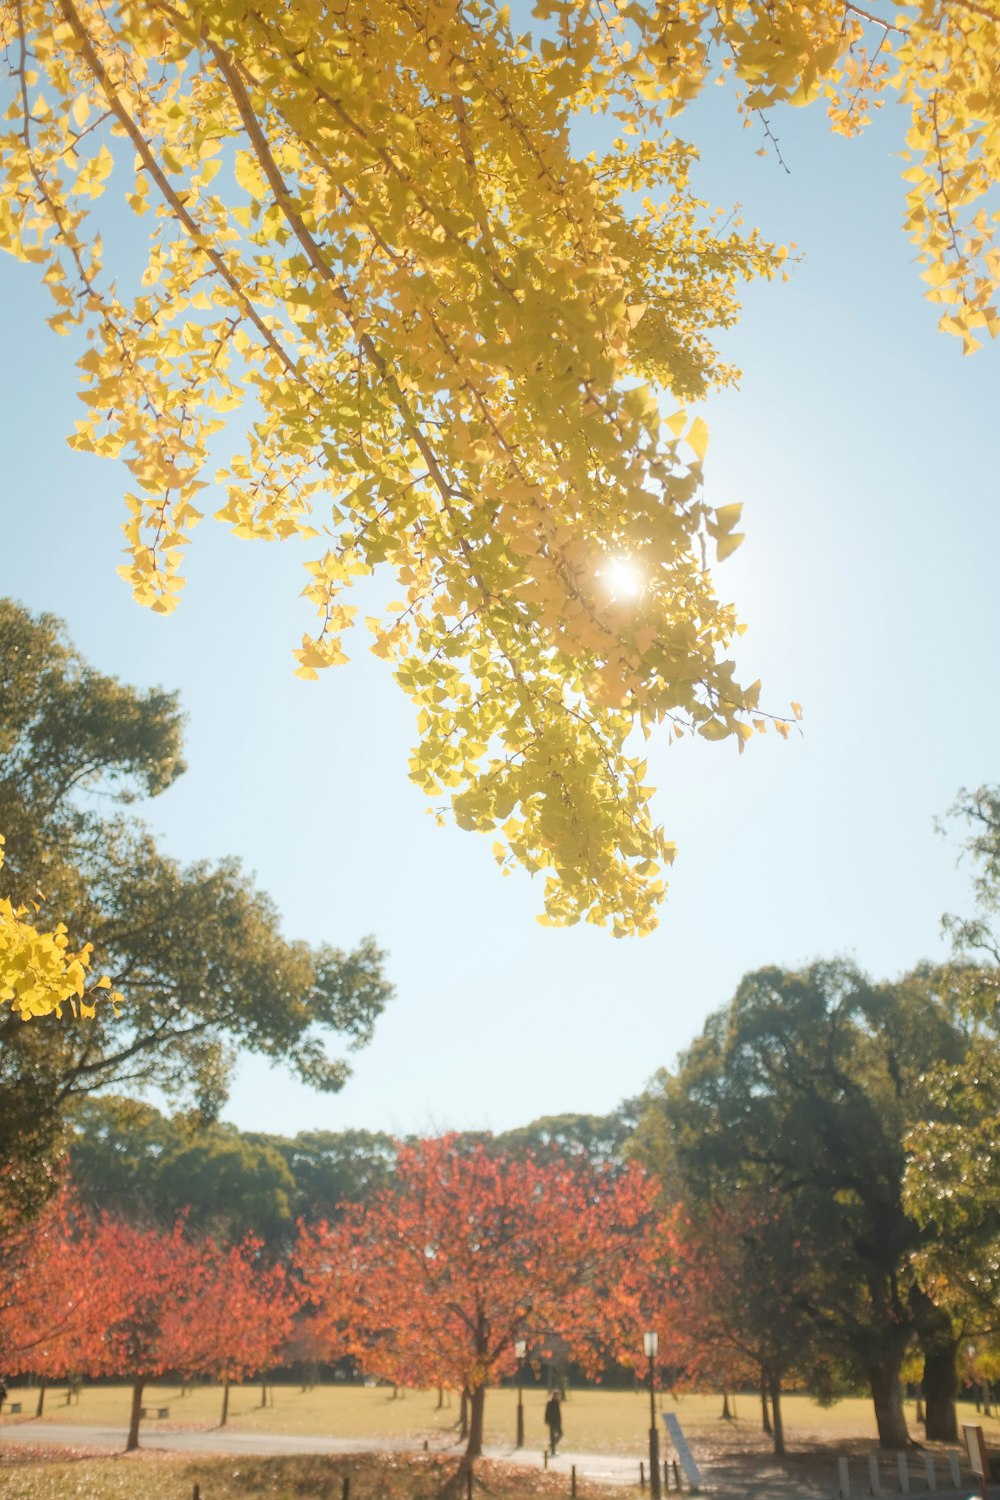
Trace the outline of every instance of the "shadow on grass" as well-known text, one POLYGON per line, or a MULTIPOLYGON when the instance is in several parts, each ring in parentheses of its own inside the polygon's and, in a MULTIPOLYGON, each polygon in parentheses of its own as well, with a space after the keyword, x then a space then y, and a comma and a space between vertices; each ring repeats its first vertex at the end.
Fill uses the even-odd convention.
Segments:
MULTIPOLYGON (((344 1500, 344 1479, 349 1484, 349 1500, 467 1500, 468 1473, 460 1458, 438 1455, 358 1454, 341 1457, 310 1455, 276 1458, 185 1460, 184 1476, 189 1483, 198 1482, 205 1500, 344 1500)), ((570 1500, 569 1476, 519 1469, 486 1460, 477 1460, 473 1468, 472 1489, 474 1500, 570 1500)), ((607 1486, 580 1484, 577 1488, 578 1500, 612 1500, 616 1492, 607 1486)))

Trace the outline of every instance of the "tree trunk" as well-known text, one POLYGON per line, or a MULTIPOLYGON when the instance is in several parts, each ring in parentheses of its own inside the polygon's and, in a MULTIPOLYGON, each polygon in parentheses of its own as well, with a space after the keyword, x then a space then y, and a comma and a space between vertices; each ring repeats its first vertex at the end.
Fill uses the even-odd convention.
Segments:
POLYGON ((770 1376, 768 1382, 770 1401, 773 1416, 773 1451, 776 1456, 782 1457, 786 1455, 781 1404, 781 1384, 780 1377, 770 1376))
POLYGON ((469 1427, 469 1393, 467 1388, 463 1386, 460 1401, 459 1426, 460 1427, 459 1440, 463 1441, 468 1437, 469 1427))
POLYGON ((960 1341, 947 1312, 936 1305, 922 1289, 915 1287, 910 1294, 910 1303, 913 1310, 924 1361, 922 1388, 926 1439, 954 1443, 958 1441, 958 1430, 956 1404, 958 1388, 957 1354, 960 1341))
POLYGON ((443 1387, 438 1387, 437 1394, 438 1397, 437 1402, 436 1410, 441 1410, 444 1405, 444 1392, 443 1387))
POLYGON ((223 1400, 221 1416, 219 1424, 220 1428, 227 1425, 229 1405, 230 1387, 230 1378, 226 1376, 223 1382, 223 1400))
POLYGON ((470 1469, 473 1461, 481 1455, 483 1446, 485 1397, 486 1391, 484 1372, 488 1367, 488 1341, 489 1330, 484 1308, 480 1304, 477 1308, 477 1313, 474 1337, 474 1350, 477 1370, 476 1383, 470 1393, 470 1416, 468 1441, 462 1461, 463 1468, 470 1469))
POLYGON ((139 1378, 133 1382, 132 1391, 130 1419, 125 1452, 131 1452, 137 1450, 139 1446, 139 1431, 144 1383, 143 1379, 139 1378))
POLYGON ((880 1448, 892 1450, 905 1449, 909 1444, 909 1437, 902 1401, 899 1375, 903 1353, 903 1349, 890 1358, 877 1365, 870 1366, 867 1372, 873 1399, 880 1448))
POLYGON ((772 1428, 766 1382, 762 1380, 760 1394, 762 1418, 762 1429, 765 1434, 772 1435, 772 1428))
POLYGON ((39 1389, 35 1415, 37 1419, 43 1416, 45 1395, 47 1384, 46 1377, 42 1376, 39 1381, 39 1389))
POLYGON ((472 1391, 470 1400, 471 1414, 467 1447, 463 1459, 463 1466, 468 1466, 476 1458, 482 1455, 484 1428, 484 1417, 486 1388, 484 1384, 480 1384, 472 1391))
POLYGON ((732 1421, 732 1414, 730 1409, 728 1391, 723 1391, 723 1408, 719 1420, 732 1421))

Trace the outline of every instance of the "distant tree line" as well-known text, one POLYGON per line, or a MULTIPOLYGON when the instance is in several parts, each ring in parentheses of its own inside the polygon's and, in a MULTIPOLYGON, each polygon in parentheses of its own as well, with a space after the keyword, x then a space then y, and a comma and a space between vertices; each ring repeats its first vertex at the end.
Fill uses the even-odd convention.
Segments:
MULTIPOLYGON (((399 1154, 408 1144, 385 1133, 362 1130, 300 1132, 293 1137, 242 1131, 230 1124, 207 1120, 196 1110, 167 1116, 150 1104, 120 1095, 87 1098, 74 1110, 69 1158, 72 1180, 80 1200, 92 1209, 169 1224, 183 1210, 193 1228, 232 1239, 251 1231, 259 1235, 274 1254, 283 1253, 292 1241, 297 1221, 334 1220, 393 1181, 399 1154)), ((506 1132, 457 1132, 451 1138, 462 1151, 481 1148, 496 1157, 527 1156, 540 1163, 578 1159, 596 1167, 623 1168, 639 1102, 631 1101, 609 1116, 570 1114, 546 1117, 506 1132)))

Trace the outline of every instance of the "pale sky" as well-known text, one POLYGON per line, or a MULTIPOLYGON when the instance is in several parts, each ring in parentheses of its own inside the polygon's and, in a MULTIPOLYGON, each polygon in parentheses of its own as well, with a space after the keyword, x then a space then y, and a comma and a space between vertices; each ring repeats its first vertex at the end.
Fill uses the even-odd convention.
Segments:
POLYGON ((359 632, 350 664, 309 685, 293 678, 292 650, 310 620, 299 551, 237 540, 208 520, 196 532, 180 609, 167 621, 137 607, 116 575, 126 478, 120 466, 71 453, 64 441, 77 415, 72 345, 43 326, 50 307, 30 268, 0 259, 6 339, 0 419, 4 442, 0 591, 65 617, 76 645, 105 673, 179 689, 187 716, 188 775, 145 811, 165 850, 184 860, 239 855, 280 907, 288 935, 349 945, 370 931, 385 949, 397 994, 340 1096, 321 1097, 255 1060, 242 1065, 227 1116, 244 1128, 502 1129, 547 1112, 610 1110, 680 1052, 751 968, 847 954, 880 979, 942 954, 940 914, 969 908, 969 871, 933 827, 960 787, 1000 778, 1000 725, 995 662, 1000 637, 997 349, 963 360, 959 342, 938 333, 901 231, 900 120, 887 109, 876 130, 854 143, 829 137, 818 112, 774 116, 790 176, 713 96, 710 122, 688 117, 685 133, 704 142, 703 190, 714 205, 742 201, 747 221, 806 252, 789 282, 751 288, 741 324, 722 346, 745 371, 741 389, 707 403, 712 436, 706 472, 712 502, 744 501, 745 545, 718 573, 718 587, 750 625, 737 654, 742 679, 763 678, 763 706, 804 705, 801 737, 757 739, 741 758, 731 743, 652 747, 657 810, 680 850, 658 932, 621 943, 593 927, 554 931, 535 924, 541 890, 524 875, 501 878, 484 837, 437 828, 405 774, 415 715, 359 632))

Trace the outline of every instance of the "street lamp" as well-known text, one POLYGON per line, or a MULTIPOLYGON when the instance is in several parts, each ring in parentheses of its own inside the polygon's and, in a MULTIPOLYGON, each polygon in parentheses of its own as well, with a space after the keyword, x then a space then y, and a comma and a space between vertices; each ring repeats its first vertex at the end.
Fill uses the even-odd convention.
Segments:
POLYGON ((514 1350, 518 1365, 517 1372, 517 1388, 518 1392, 516 1438, 516 1448, 521 1449, 524 1445, 524 1417, 522 1393, 523 1369, 523 1362, 526 1354, 527 1346, 526 1341, 522 1339, 515 1341, 514 1350))
POLYGON ((661 1494, 658 1430, 656 1424, 655 1391, 655 1360, 658 1350, 658 1335, 656 1331, 644 1331, 643 1338, 644 1352, 648 1359, 648 1379, 650 1400, 649 1456, 650 1468, 651 1500, 660 1500, 661 1494))

